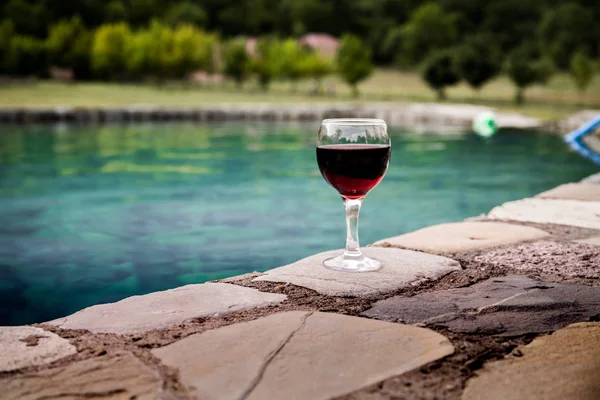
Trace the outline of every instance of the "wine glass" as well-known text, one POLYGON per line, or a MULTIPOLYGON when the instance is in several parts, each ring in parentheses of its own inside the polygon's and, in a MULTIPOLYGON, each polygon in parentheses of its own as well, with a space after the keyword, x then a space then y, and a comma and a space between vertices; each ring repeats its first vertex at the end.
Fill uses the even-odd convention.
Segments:
POLYGON ((362 202, 366 195, 383 179, 388 167, 391 151, 391 143, 385 121, 378 119, 326 119, 322 122, 317 139, 316 155, 319 168, 325 180, 340 193, 344 203, 347 229, 346 246, 343 254, 323 261, 325 267, 339 271, 358 272, 375 271, 381 267, 381 263, 362 254, 359 246, 358 229, 358 219, 362 202))

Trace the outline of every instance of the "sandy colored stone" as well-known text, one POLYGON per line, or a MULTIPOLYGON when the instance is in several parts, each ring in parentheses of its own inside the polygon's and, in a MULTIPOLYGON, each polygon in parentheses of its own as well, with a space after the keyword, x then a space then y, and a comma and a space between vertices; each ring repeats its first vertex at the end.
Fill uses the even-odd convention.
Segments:
POLYGON ((275 314, 252 321, 236 324, 190 336, 173 344, 152 351, 165 364, 178 368, 183 383, 195 390, 200 399, 328 399, 345 394, 393 376, 398 375, 445 356, 453 353, 453 347, 445 337, 428 329, 329 313, 295 311, 275 314))
POLYGON ((585 178, 581 181, 582 183, 599 184, 600 184, 600 172, 589 176, 585 178))
POLYGON ((40 328, 24 326, 16 326, 14 327, 6 326, 0 328, 0 372, 5 371, 9 371, 32 366, 50 363, 73 354, 77 353, 77 349, 66 340, 53 333, 45 331, 40 328))
POLYGON ((446 327, 454 331, 467 333, 492 334, 504 336, 516 336, 529 333, 541 333, 553 331, 574 322, 586 321, 597 316, 600 311, 600 287, 542 282, 523 276, 509 276, 505 277, 492 278, 468 287, 420 294, 412 297, 397 296, 375 303, 372 308, 362 314, 372 318, 410 323, 423 323, 446 327))
POLYGON ((600 202, 600 185, 591 183, 567 183, 537 195, 538 198, 544 198, 565 199, 587 201, 593 201, 600 202))
POLYGON ((478 376, 469 380, 462 398, 464 400, 516 400, 529 399, 562 400, 572 399, 583 400, 600 400, 600 322, 575 324, 560 330, 551 335, 538 338, 528 345, 519 348, 523 356, 486 364, 482 371, 478 372, 478 376))
POLYGON ((596 246, 600 246, 600 236, 595 236, 597 237, 586 238, 588 239, 576 240, 575 242, 583 244, 593 245, 596 246))
POLYGON ((126 352, 122 352, 112 355, 107 355, 70 364, 62 367, 54 368, 26 375, 21 375, 0 379, 0 386, 2 390, 0 397, 8 399, 32 400, 47 399, 62 399, 77 400, 87 398, 98 398, 116 400, 127 400, 131 399, 142 400, 160 398, 161 388, 161 381, 158 374, 145 365, 131 354, 126 352))
POLYGON ((460 222, 435 225, 402 235, 378 241, 374 246, 386 246, 399 247, 435 253, 453 253, 487 248, 516 243, 529 240, 539 239, 549 235, 548 233, 536 228, 499 222, 460 222))
POLYGON ((502 219, 538 223, 546 223, 575 226, 579 227, 595 229, 600 229, 600 202, 569 200, 547 199, 534 198, 520 200, 506 203, 491 210, 488 216, 493 219, 502 219))
POLYGON ((266 271, 265 275, 255 278, 254 281, 286 282, 314 290, 322 294, 336 296, 367 296, 390 292, 406 286, 418 283, 428 279, 437 279, 450 272, 461 269, 460 264, 448 258, 413 251, 390 248, 369 247, 362 250, 365 255, 381 261, 383 266, 380 270, 372 272, 358 273, 339 272, 325 268, 321 263, 326 259, 341 254, 344 250, 337 250, 329 251, 308 257, 289 265, 266 271))
POLYGON ((115 333, 119 334, 132 333, 138 333, 162 328, 191 319, 221 315, 250 308, 267 306, 281 302, 287 298, 285 295, 259 292, 258 290, 224 283, 207 283, 196 285, 189 285, 173 289, 140 296, 133 296, 115 303, 98 305, 87 308, 67 317, 49 322, 64 329, 85 329, 95 332, 115 333))
POLYGON ((550 274, 569 277, 590 278, 595 279, 600 278, 600 249, 589 244, 547 241, 532 242, 516 246, 497 249, 481 254, 474 258, 475 261, 495 266, 509 267, 513 269, 530 272, 550 274))

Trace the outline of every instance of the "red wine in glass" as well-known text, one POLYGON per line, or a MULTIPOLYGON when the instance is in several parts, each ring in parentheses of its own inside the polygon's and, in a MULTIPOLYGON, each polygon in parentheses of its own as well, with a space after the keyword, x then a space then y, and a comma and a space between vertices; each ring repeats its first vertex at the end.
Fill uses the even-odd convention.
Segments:
POLYGON ((326 181, 339 192, 342 197, 349 199, 361 199, 382 180, 388 166, 391 149, 390 145, 368 144, 336 144, 320 146, 316 149, 319 168, 326 181))
POLYGON ((358 220, 362 202, 365 197, 383 178, 388 167, 391 151, 391 142, 385 121, 378 119, 345 118, 347 119, 324 119, 317 134, 316 153, 319 168, 324 178, 342 196, 346 217, 346 246, 342 254, 324 260, 323 265, 328 268, 339 271, 350 272, 366 272, 375 271, 382 266, 380 261, 363 255, 360 249, 358 234, 358 220))

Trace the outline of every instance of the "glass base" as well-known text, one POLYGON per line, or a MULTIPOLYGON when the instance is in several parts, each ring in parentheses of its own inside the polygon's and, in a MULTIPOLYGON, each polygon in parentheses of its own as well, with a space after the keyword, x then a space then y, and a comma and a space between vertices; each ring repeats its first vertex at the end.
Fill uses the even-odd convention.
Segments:
POLYGON ((327 259, 322 264, 327 268, 334 270, 346 272, 370 272, 375 271, 381 268, 381 263, 377 260, 361 255, 357 257, 348 256, 343 253, 339 256, 327 259))

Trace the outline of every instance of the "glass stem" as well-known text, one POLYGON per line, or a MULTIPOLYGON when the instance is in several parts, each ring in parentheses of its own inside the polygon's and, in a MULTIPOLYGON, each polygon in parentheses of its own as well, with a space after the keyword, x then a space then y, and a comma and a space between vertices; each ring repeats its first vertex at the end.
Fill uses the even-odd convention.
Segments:
POLYGON ((344 253, 344 257, 358 258, 362 255, 359 247, 358 226, 359 215, 362 202, 362 199, 349 199, 343 198, 346 216, 347 232, 346 245, 344 253))

